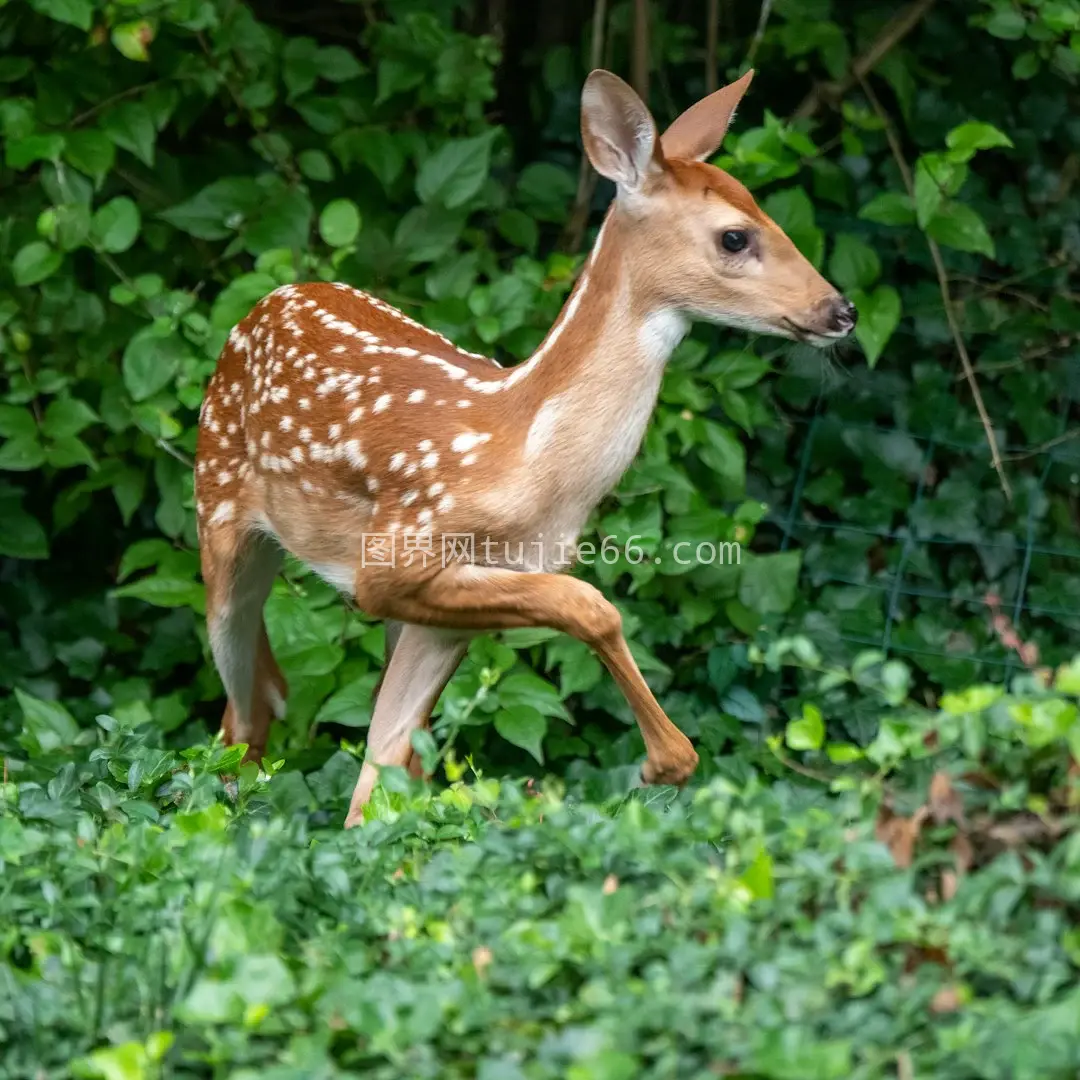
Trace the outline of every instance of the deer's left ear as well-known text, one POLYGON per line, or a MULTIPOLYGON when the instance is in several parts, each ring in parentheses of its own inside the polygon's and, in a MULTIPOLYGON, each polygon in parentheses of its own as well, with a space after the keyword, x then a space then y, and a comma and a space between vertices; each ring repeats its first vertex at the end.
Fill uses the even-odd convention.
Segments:
POLYGON ((748 89, 754 73, 752 68, 736 81, 716 91, 689 108, 674 121, 661 137, 661 146, 665 157, 680 159, 702 161, 716 153, 725 136, 737 106, 748 89))

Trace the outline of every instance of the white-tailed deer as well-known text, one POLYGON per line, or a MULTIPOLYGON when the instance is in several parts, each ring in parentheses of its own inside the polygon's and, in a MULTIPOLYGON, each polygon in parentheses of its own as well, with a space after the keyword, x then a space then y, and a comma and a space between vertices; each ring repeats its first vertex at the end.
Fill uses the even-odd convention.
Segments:
POLYGON ((196 501, 211 646, 229 699, 222 724, 226 742, 247 742, 249 759, 262 759, 272 716, 283 711, 287 688, 270 650, 261 612, 285 548, 354 600, 367 614, 387 620, 387 659, 370 726, 366 755, 345 825, 359 824, 382 765, 419 769, 411 744, 476 633, 516 627, 550 627, 574 636, 594 649, 631 704, 645 742, 643 781, 682 784, 695 770, 698 755, 656 701, 631 656, 616 608, 589 584, 562 572, 574 561, 574 544, 590 513, 630 464, 646 430, 667 360, 695 318, 822 345, 851 333, 856 311, 809 263, 739 182, 704 160, 716 152, 753 73, 699 101, 659 136, 649 111, 627 84, 607 71, 594 71, 583 86, 583 145, 596 170, 618 188, 576 287, 543 342, 527 361, 509 370, 457 346, 375 297, 343 284, 287 285, 266 296, 232 332, 204 397, 197 450, 196 501))

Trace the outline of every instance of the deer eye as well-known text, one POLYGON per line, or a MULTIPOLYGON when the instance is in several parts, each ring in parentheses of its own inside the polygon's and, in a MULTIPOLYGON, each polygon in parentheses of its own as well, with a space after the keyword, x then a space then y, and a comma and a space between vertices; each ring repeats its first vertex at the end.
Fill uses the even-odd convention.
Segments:
POLYGON ((749 245, 749 234, 744 230, 727 230, 720 234, 719 241, 720 245, 724 251, 734 254, 742 251, 749 245))

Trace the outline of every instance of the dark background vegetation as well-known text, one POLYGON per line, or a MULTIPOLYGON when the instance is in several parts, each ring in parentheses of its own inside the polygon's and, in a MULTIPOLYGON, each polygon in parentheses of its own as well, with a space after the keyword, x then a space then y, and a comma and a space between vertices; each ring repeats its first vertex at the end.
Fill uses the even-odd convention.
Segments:
POLYGON ((1080 617, 1077 266, 1080 261, 1080 4, 1075 0, 659 0, 244 3, 232 0, 15 0, 0 7, 0 753, 0 1076, 521 1077, 1074 1077, 1080 1065, 1077 791, 1079 673, 1070 663, 1080 617), (624 702, 583 645, 542 631, 477 639, 419 747, 436 773, 431 788, 389 773, 366 829, 339 833, 382 658, 382 632, 292 562, 267 605, 269 634, 294 694, 270 744, 270 778, 248 767, 226 788, 239 759, 212 741, 224 702, 206 645, 190 465, 201 393, 230 327, 276 284, 325 277, 367 287, 465 346, 516 363, 538 343, 566 297, 612 190, 581 166, 577 108, 584 74, 599 64, 633 81, 661 124, 751 64, 758 72, 717 162, 740 178, 806 254, 859 304, 858 344, 830 354, 702 326, 676 352, 639 459, 592 519, 593 540, 634 538, 643 562, 600 558, 580 571, 619 603, 640 664, 668 711, 701 748, 703 766, 689 791, 630 792, 642 746, 624 702), (740 566, 676 566, 670 548, 681 540, 742 543, 740 566))

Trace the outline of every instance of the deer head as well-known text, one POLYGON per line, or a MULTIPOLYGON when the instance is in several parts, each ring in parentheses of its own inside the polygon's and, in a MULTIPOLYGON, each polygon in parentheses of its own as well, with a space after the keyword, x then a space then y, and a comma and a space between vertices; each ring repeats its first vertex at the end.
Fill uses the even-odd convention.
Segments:
POLYGON ((583 89, 581 118, 583 142, 590 161, 600 174, 615 182, 617 190, 613 215, 622 226, 623 242, 631 248, 635 273, 660 303, 691 317, 822 346, 849 335, 857 319, 856 307, 819 274, 777 224, 764 213, 744 184, 706 161, 720 147, 735 110, 751 82, 752 71, 688 108, 660 137, 649 110, 630 86, 609 71, 597 70, 590 74, 583 89))

